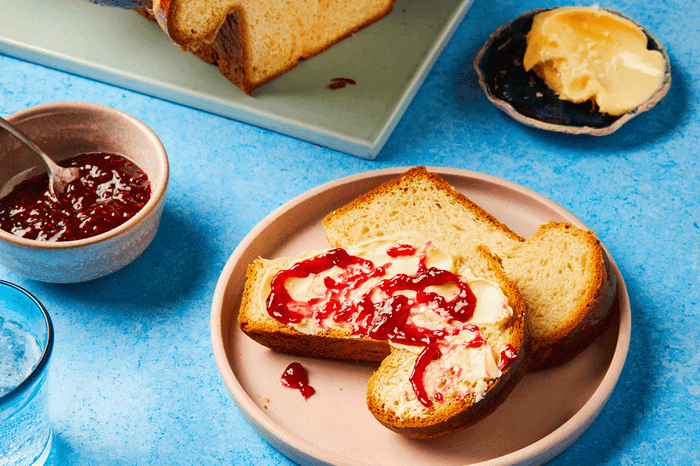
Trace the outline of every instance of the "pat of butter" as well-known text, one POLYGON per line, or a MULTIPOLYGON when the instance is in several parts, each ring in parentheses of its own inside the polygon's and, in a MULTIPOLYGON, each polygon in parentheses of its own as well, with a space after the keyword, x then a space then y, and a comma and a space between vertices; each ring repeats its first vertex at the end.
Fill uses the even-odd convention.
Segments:
POLYGON ((527 37, 527 47, 523 62, 526 71, 533 69, 561 99, 577 103, 594 99, 601 112, 613 115, 621 115, 639 106, 652 96, 662 85, 665 72, 665 59, 659 51, 646 50, 647 38, 642 30, 633 22, 598 7, 561 7, 541 13, 535 16, 531 30, 527 37))

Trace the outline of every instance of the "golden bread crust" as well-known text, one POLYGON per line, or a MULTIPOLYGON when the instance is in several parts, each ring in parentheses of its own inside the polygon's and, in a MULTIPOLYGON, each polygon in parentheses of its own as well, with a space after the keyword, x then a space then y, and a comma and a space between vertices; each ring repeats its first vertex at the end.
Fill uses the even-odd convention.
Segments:
POLYGON ((617 278, 613 272, 609 259, 596 235, 591 231, 584 231, 566 223, 551 222, 542 226, 527 242, 535 242, 553 231, 558 232, 565 231, 569 234, 577 237, 586 244, 590 277, 585 288, 572 307, 571 317, 561 326, 548 333, 538 332, 539 338, 533 339, 530 366, 531 371, 546 369, 560 365, 572 359, 587 347, 600 333, 611 316, 617 294, 617 278))
MULTIPOLYGON (((508 240, 517 243, 525 240, 512 231, 489 213, 456 190, 446 181, 438 175, 428 172, 425 166, 419 166, 410 169, 400 176, 384 183, 375 189, 363 195, 346 205, 328 214, 322 221, 329 243, 334 247, 348 246, 347 239, 351 238, 353 242, 362 241, 376 235, 376 224, 371 228, 365 223, 360 222, 356 223, 345 221, 348 216, 354 219, 367 220, 374 210, 387 196, 396 198, 396 202, 401 204, 402 211, 388 213, 400 218, 410 226, 404 226, 405 231, 412 227, 417 231, 428 228, 431 222, 435 224, 434 220, 420 217, 406 218, 406 213, 409 217, 419 201, 429 198, 434 207, 431 213, 437 216, 445 203, 453 203, 471 214, 481 227, 498 231, 508 240)), ((487 245, 493 251, 493 245, 487 245)), ((427 235, 433 238, 437 235, 427 235)), ((455 249, 461 249, 460 245, 455 249)))

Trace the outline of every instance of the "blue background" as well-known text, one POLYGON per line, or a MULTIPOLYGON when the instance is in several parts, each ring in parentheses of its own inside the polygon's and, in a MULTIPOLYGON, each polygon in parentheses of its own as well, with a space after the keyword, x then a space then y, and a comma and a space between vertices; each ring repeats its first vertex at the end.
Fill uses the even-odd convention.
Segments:
POLYGON ((631 302, 633 329, 628 358, 617 386, 601 414, 580 439, 550 463, 555 464, 700 464, 700 328, 697 324, 700 313, 700 178, 697 160, 700 143, 700 2, 675 0, 607 1, 599 5, 620 11, 646 26, 665 46, 672 62, 673 82, 667 97, 608 137, 569 136, 525 127, 492 107, 479 87, 472 63, 484 41, 497 27, 532 9, 569 4, 555 1, 476 0, 376 160, 365 160, 200 111, 5 56, 0 55, 0 113, 4 116, 37 104, 68 100, 95 102, 124 110, 145 122, 160 137, 170 156, 171 178, 161 225, 152 245, 135 262, 108 277, 83 284, 55 285, 31 281, 0 267, 0 277, 26 287, 46 305, 54 321, 57 338, 50 372, 52 417, 55 433, 51 462, 58 464, 289 464, 289 460, 265 442, 243 418, 223 386, 210 348, 209 323, 211 300, 219 274, 234 248, 261 219, 291 198, 321 184, 351 174, 387 167, 421 165, 463 168, 500 177, 532 189, 567 208, 597 233, 616 261, 627 284, 631 302))

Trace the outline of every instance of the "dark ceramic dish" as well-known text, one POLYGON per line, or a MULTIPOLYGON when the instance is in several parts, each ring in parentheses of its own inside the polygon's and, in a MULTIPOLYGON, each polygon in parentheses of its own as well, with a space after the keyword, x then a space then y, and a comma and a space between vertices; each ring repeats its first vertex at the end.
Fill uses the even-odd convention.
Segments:
MULTIPOLYGON (((526 72, 523 66, 523 59, 527 45, 526 37, 532 26, 534 16, 549 9, 537 9, 522 15, 511 22, 504 25, 491 35, 476 57, 474 64, 482 88, 491 102, 510 116, 525 124, 547 130, 576 134, 606 135, 612 133, 636 115, 651 108, 666 95, 671 83, 670 61, 662 44, 644 27, 633 21, 644 33, 647 37, 647 49, 659 51, 664 57, 666 64, 665 76, 662 85, 652 97, 638 107, 622 115, 615 116, 600 112, 592 102, 576 103, 561 100, 534 71, 526 72)), ((623 15, 611 10, 606 10, 621 17, 632 21, 623 15)))

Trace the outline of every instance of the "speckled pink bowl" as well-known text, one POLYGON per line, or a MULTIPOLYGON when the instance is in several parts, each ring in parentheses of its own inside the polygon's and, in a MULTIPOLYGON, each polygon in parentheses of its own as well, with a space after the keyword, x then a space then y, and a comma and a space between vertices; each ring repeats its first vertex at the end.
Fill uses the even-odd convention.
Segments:
MULTIPOLYGON (((140 255, 151 242, 157 230, 162 212, 169 173, 167 154, 160 140, 151 129, 135 117, 116 109, 98 104, 78 102, 61 102, 34 106, 11 115, 5 118, 19 128, 56 161, 85 152, 110 152, 122 154, 136 163, 147 175, 151 183, 152 192, 151 199, 139 213, 122 225, 106 233, 82 240, 61 242, 48 242, 23 239, 0 229, 0 264, 24 276, 41 281, 59 283, 75 283, 102 277, 123 267, 140 255)), ((0 197, 6 195, 17 180, 42 172, 40 162, 10 134, 0 130, 0 197)))

